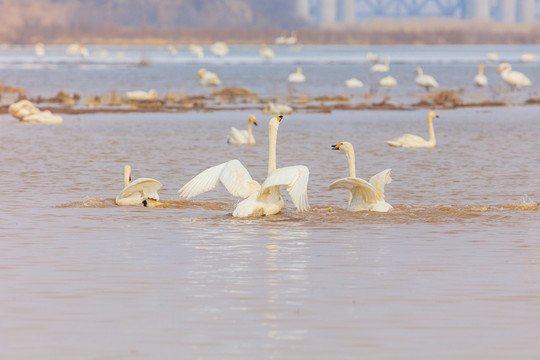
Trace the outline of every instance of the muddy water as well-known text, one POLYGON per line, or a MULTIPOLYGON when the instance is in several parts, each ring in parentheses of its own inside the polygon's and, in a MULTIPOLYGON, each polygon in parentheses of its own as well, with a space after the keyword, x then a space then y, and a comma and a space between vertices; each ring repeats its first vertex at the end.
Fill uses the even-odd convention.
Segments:
POLYGON ((238 112, 171 114, 122 114, 66 115, 62 126, 21 125, 8 116, 0 116, 0 197, 4 205, 0 215, 0 284, 0 358, 13 359, 301 359, 510 359, 537 359, 540 355, 540 211, 536 203, 540 201, 540 129, 536 107, 441 111, 435 124, 438 146, 434 149, 398 149, 387 146, 383 141, 408 132, 427 137, 426 111, 392 112, 337 112, 330 114, 296 114, 281 121, 278 138, 278 166, 305 164, 311 171, 309 194, 312 211, 297 214, 286 194, 284 211, 276 217, 237 220, 230 215, 237 201, 221 188, 187 201, 179 201, 175 192, 193 176, 208 167, 237 157, 258 181, 265 177, 267 152, 267 119, 259 113, 255 147, 227 146, 225 139, 230 126, 244 127, 249 114, 238 112), (347 176, 346 157, 329 147, 342 140, 355 145, 358 176, 364 178, 391 167, 394 181, 386 187, 386 200, 395 206, 393 213, 346 213, 346 192, 326 190, 332 181, 347 176), (165 184, 160 192, 162 208, 115 207, 113 200, 122 188, 122 167, 131 163, 134 177, 152 177, 165 184))

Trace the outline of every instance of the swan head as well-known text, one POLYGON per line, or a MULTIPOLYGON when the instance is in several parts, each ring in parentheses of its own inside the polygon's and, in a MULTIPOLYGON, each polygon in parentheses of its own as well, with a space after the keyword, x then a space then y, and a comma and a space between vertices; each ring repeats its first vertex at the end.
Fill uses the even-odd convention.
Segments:
POLYGON ((501 63, 497 69, 497 72, 500 73, 505 70, 507 70, 505 69, 511 70, 511 65, 509 63, 505 62, 503 63, 501 63))
POLYGON ((302 74, 302 68, 300 67, 298 67, 296 71, 297 73, 302 74))
POLYGON ((124 170, 124 189, 131 181, 131 166, 129 165, 125 165, 124 170))
POLYGON ((255 126, 259 126, 258 125, 256 121, 256 119, 254 115, 249 115, 248 120, 248 122, 254 124, 255 126))
POLYGON ((206 71, 206 69, 204 68, 202 68, 198 70, 197 74, 199 79, 203 79, 202 78, 204 75, 206 71))
POLYGON ((428 118, 434 118, 432 117, 439 118, 439 116, 435 111, 431 111, 429 112, 428 113, 428 118))
POLYGON ((279 116, 275 116, 272 118, 271 119, 269 123, 269 129, 273 129, 277 130, 279 124, 283 117, 282 115, 277 115, 279 116))
POLYGON ((415 71, 418 75, 422 75, 423 73, 423 72, 422 68, 418 66, 419 67, 416 67, 415 71))
POLYGON ((331 149, 334 150, 338 150, 342 153, 346 153, 351 151, 354 152, 354 149, 352 144, 348 142, 341 142, 335 145, 331 145, 331 149))
POLYGON ((269 103, 264 107, 262 111, 264 115, 265 115, 274 108, 275 105, 274 104, 270 102, 271 103, 269 103))

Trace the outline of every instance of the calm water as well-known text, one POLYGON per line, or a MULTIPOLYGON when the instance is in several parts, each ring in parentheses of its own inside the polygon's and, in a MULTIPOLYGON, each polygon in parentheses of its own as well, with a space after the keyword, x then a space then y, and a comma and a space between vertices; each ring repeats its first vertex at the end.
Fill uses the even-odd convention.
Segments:
POLYGON ((441 111, 434 125, 439 145, 434 149, 398 149, 387 146, 383 141, 410 132, 427 137, 426 112, 335 112, 331 114, 294 114, 281 121, 278 138, 278 166, 304 164, 310 168, 310 213, 296 213, 287 194, 283 213, 268 218, 236 219, 230 215, 237 201, 220 188, 187 202, 179 201, 175 192, 200 170, 237 157, 258 181, 265 177, 267 152, 267 118, 259 114, 255 147, 227 146, 225 139, 230 126, 245 127, 248 113, 237 112, 170 114, 64 115, 64 123, 58 126, 20 124, 7 115, 0 115, 0 195, 4 203, 0 216, 0 284, 0 359, 466 359, 537 359, 540 355, 540 213, 534 202, 540 201, 540 167, 538 106, 441 111), (394 181, 386 187, 386 200, 397 208, 387 214, 345 212, 347 193, 327 190, 329 183, 348 174, 345 155, 330 150, 330 145, 345 140, 355 144, 358 177, 366 178, 390 166, 394 181), (132 164, 134 177, 153 177, 165 185, 160 191, 165 208, 114 207, 113 200, 122 188, 122 170, 125 163, 132 164))

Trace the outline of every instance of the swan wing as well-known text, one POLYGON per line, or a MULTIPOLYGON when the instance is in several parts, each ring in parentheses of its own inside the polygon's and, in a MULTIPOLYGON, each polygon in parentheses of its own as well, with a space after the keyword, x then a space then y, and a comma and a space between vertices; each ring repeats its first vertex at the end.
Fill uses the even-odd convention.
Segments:
POLYGON ((227 142, 227 143, 236 144, 243 144, 248 142, 248 134, 247 130, 239 130, 234 127, 232 127, 228 135, 227 142))
POLYGON ((521 72, 516 71, 512 71, 511 73, 510 71, 509 77, 511 77, 512 81, 519 86, 529 86, 531 85, 531 81, 526 75, 521 72))
POLYGON ((274 186, 287 185, 287 189, 298 211, 306 211, 310 209, 307 193, 307 187, 309 179, 309 169, 303 165, 298 165, 296 166, 292 166, 276 169, 269 175, 263 184, 260 192, 261 196, 265 191, 274 186))
POLYGON ((158 191, 162 186, 160 182, 154 179, 148 178, 138 178, 127 185, 118 196, 118 200, 119 199, 127 198, 137 193, 141 193, 143 198, 148 198, 153 199, 157 201, 159 200, 158 191))
POLYGON ((425 145, 427 141, 421 137, 416 135, 409 134, 405 134, 402 136, 385 142, 388 144, 392 146, 399 147, 406 147, 425 146, 425 145))
POLYGON ((337 180, 330 185, 330 190, 339 189, 346 189, 351 192, 350 205, 352 207, 359 208, 357 207, 365 208, 365 204, 373 203, 377 201, 377 191, 373 185, 366 181, 362 179, 352 177, 348 177, 337 180))
POLYGON ((231 160, 227 162, 207 169, 196 176, 181 188, 178 192, 182 198, 187 199, 208 191, 213 189, 222 183, 228 191, 235 197, 246 198, 260 190, 260 184, 253 180, 246 168, 237 160, 231 160))
POLYGON ((380 200, 384 198, 384 186, 387 184, 391 183, 392 179, 390 175, 391 169, 386 169, 371 177, 369 181, 369 182, 377 191, 377 200, 380 200))

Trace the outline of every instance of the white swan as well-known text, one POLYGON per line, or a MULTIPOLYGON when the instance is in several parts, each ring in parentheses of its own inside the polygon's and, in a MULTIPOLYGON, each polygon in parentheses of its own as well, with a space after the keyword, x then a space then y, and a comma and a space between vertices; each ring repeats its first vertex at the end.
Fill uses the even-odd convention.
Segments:
POLYGON ((198 45, 191 44, 190 46, 189 44, 189 50, 191 53, 199 58, 205 57, 204 56, 204 52, 202 47, 198 45))
POLYGON ((239 217, 271 215, 276 214, 282 209, 284 202, 281 196, 280 186, 285 185, 298 211, 305 211, 309 209, 307 193, 307 188, 309 177, 309 171, 307 167, 302 165, 292 166, 276 169, 276 147, 278 127, 283 116, 276 116, 269 121, 269 144, 268 175, 262 186, 253 180, 246 168, 237 160, 232 160, 208 169, 199 174, 182 187, 179 191, 181 198, 187 199, 215 188, 221 183, 234 196, 244 198, 236 207, 232 216, 239 217))
POLYGON ((293 110, 289 105, 285 104, 275 104, 270 102, 262 110, 263 114, 279 115, 282 114, 287 115, 292 114, 293 110))
POLYGON ((371 52, 368 52, 366 55, 367 60, 371 63, 375 63, 379 62, 379 56, 371 52))
POLYGON ((359 88, 363 87, 363 82, 355 78, 350 78, 345 81, 345 86, 349 88, 359 88))
POLYGON ((421 137, 415 135, 407 134, 395 139, 387 141, 385 142, 388 144, 395 147, 416 148, 433 148, 436 144, 436 140, 432 120, 433 122, 433 117, 439 118, 438 114, 433 111, 429 111, 427 118, 428 122, 429 140, 426 140, 421 137))
POLYGON ((261 56, 264 58, 270 59, 274 57, 274 51, 266 46, 267 45, 263 44, 259 52, 260 56, 261 56))
POLYGON ((285 45, 294 45, 296 44, 298 40, 297 39, 297 35, 296 31, 292 31, 290 36, 289 37, 285 37, 284 42, 285 45))
POLYGON ((162 187, 161 183, 154 179, 148 178, 139 178, 131 182, 131 167, 127 164, 124 168, 124 188, 115 200, 115 204, 123 206, 130 205, 142 205, 146 207, 155 207, 158 203, 159 199, 158 190, 162 187))
POLYGON ((167 46, 167 50, 170 55, 177 55, 178 53, 178 51, 175 45, 174 45, 171 44, 167 46))
POLYGON ((390 64, 389 58, 387 55, 385 58, 385 63, 383 64, 376 64, 371 67, 370 71, 373 72, 388 72, 389 70, 389 62, 390 64))
POLYGON ((536 61, 536 56, 532 53, 526 53, 521 56, 520 61, 524 63, 531 63, 536 61))
POLYGON ((487 57, 490 62, 494 62, 498 61, 498 54, 494 52, 491 52, 487 54, 487 57))
POLYGON ((219 78, 216 73, 210 72, 205 69, 206 68, 202 68, 198 71, 198 75, 199 83, 203 86, 217 86, 221 85, 221 82, 219 78))
POLYGON ((532 84, 530 79, 522 73, 517 71, 512 71, 511 65, 505 62, 500 64, 497 70, 501 74, 501 78, 512 88, 518 88, 518 89, 522 87, 531 86, 532 84))
POLYGON ((228 54, 229 50, 228 47, 225 42, 217 41, 219 42, 216 42, 210 46, 210 50, 216 55, 222 57, 228 54))
POLYGON ((480 63, 478 67, 478 73, 474 78, 474 80, 475 86, 479 87, 483 87, 487 86, 488 82, 488 80, 486 76, 484 74, 484 64, 482 63, 480 63))
POLYGON ((288 80, 289 82, 298 83, 307 81, 305 76, 302 72, 302 68, 300 67, 298 67, 296 71, 297 72, 292 73, 288 76, 288 80))
POLYGON ((390 175, 391 169, 387 169, 373 176, 368 182, 362 179, 356 177, 355 166, 355 156, 352 144, 345 142, 341 142, 332 146, 332 150, 338 150, 347 156, 349 168, 349 177, 343 178, 334 182, 329 186, 330 190, 339 189, 346 189, 350 191, 347 211, 365 211, 388 212, 394 208, 384 200, 384 186, 392 181, 390 175))
POLYGON ((139 101, 148 101, 157 100, 158 98, 158 94, 156 90, 152 89, 147 92, 142 90, 129 91, 125 93, 128 100, 139 101))
POLYGON ((418 75, 415 79, 415 83, 420 86, 424 87, 428 92, 431 87, 437 87, 439 86, 437 82, 433 76, 424 74, 422 68, 420 67, 416 67, 416 71, 418 75))
POLYGON ((257 125, 256 119, 254 115, 249 115, 248 120, 248 130, 239 130, 234 127, 232 127, 228 135, 227 140, 227 144, 240 145, 253 145, 256 143, 252 132, 252 125, 258 126, 257 125))
POLYGON ((382 78, 378 82, 380 86, 385 87, 393 87, 397 86, 397 80, 393 77, 390 75, 387 76, 382 78))
POLYGON ((26 100, 21 100, 11 105, 8 109, 9 114, 23 122, 33 123, 37 123, 56 124, 62 123, 62 117, 57 115, 52 114, 49 110, 42 111, 34 106, 31 102, 25 99, 26 100))
POLYGON ((278 45, 284 45, 287 38, 286 34, 284 31, 281 35, 276 38, 275 39, 275 44, 278 45))
POLYGON ((43 43, 36 43, 34 47, 35 55, 40 58, 44 56, 45 54, 45 47, 43 43))

